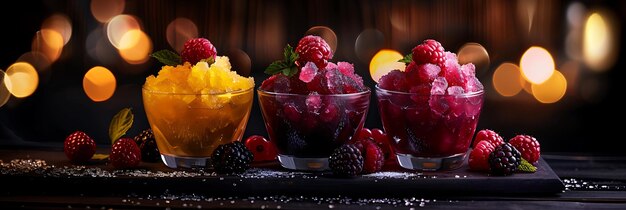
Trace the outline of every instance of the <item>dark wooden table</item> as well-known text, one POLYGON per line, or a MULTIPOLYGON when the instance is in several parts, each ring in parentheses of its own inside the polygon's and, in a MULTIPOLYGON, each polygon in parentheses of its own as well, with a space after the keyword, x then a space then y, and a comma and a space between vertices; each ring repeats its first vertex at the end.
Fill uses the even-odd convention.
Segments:
MULTIPOLYGON (((102 162, 95 161, 85 166, 76 167, 68 163, 60 148, 5 148, 0 150, 0 158, 2 165, 0 204, 3 208, 50 209, 68 208, 77 209, 110 209, 177 208, 242 208, 265 209, 383 209, 391 208, 408 209, 430 208, 453 209, 626 209, 626 157, 603 157, 560 155, 543 155, 545 160, 561 179, 567 188, 561 192, 544 194, 532 193, 521 194, 511 193, 475 193, 471 190, 447 191, 438 192, 424 190, 412 193, 394 193, 394 189, 373 191, 366 188, 355 190, 362 193, 343 194, 342 188, 353 188, 358 185, 341 184, 351 180, 336 180, 338 186, 320 194, 311 194, 303 188, 302 193, 292 189, 274 192, 256 188, 243 178, 217 176, 210 171, 177 171, 168 169, 159 163, 150 164, 142 163, 142 169, 119 172, 102 162), (16 166, 20 170, 31 170, 25 175, 18 175, 6 170, 16 166), (226 189, 236 189, 238 183, 246 189, 256 189, 250 192, 230 191, 226 189), (205 181, 209 182, 223 179, 225 182, 211 185, 197 184, 205 181), (140 179, 132 178, 119 178, 129 174, 136 176, 147 176, 140 179), (35 160, 44 160, 47 165, 43 166, 35 160), (79 173, 79 176, 70 176, 71 173, 79 173), (195 182, 184 183, 187 179, 195 182), (210 178, 192 178, 197 176, 210 178), (46 170, 37 169, 42 167, 46 170)), ((297 176, 304 177, 304 182, 316 184, 322 174, 282 173, 278 176, 297 176)), ((276 166, 271 164, 261 166, 271 170, 261 170, 252 180, 268 180, 264 176, 272 177, 276 175, 269 172, 276 166)), ((289 186, 289 183, 277 182, 273 184, 289 186)), ((385 179, 378 179, 373 181, 384 183, 385 179)), ((429 173, 419 175, 428 178, 429 173)), ((398 173, 393 176, 403 175, 407 173, 398 173)))

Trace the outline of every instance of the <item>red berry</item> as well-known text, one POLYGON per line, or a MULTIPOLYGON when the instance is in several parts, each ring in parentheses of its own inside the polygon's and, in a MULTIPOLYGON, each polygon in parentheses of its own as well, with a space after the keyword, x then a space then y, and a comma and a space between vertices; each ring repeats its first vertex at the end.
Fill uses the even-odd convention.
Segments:
POLYGON ((132 138, 120 138, 113 144, 111 153, 109 158, 111 162, 115 168, 132 168, 138 166, 141 160, 141 150, 132 138))
POLYGON ((217 55, 216 49, 208 39, 202 38, 197 38, 195 39, 191 39, 186 42, 185 43, 181 52, 181 57, 183 62, 188 62, 193 65, 202 59, 213 58, 217 55))
POLYGON ((473 147, 475 148, 477 144, 481 141, 485 140, 492 144, 495 147, 500 145, 504 143, 503 138, 497 133, 491 130, 485 129, 483 130, 482 130, 477 133, 473 143, 473 147))
POLYGON ((364 162, 363 169, 363 173, 371 173, 376 172, 380 170, 384 164, 385 160, 384 154, 380 147, 375 143, 371 137, 366 139, 359 139, 353 143, 360 151, 363 157, 364 162))
POLYGON ((362 128, 357 134, 357 140, 364 139, 372 138, 373 137, 372 135, 372 131, 370 129, 366 128, 362 128))
POLYGON ((440 43, 432 39, 428 39, 421 44, 412 49, 412 60, 418 64, 425 64, 429 63, 438 65, 442 64, 445 60, 444 49, 440 43))
POLYGON ((70 161, 77 163, 87 162, 95 153, 96 148, 96 144, 94 140, 88 136, 84 132, 76 131, 67 137, 64 142, 64 152, 70 161))
POLYGON ((533 164, 537 162, 539 160, 540 154, 540 145, 539 143, 534 137, 526 135, 518 135, 509 140, 509 143, 519 151, 524 159, 533 164))
POLYGON ((489 171, 490 167, 488 159, 489 159, 489 154, 493 152, 495 148, 490 142, 486 141, 480 141, 474 148, 471 152, 468 160, 470 169, 472 170, 481 171, 489 171))
POLYGON ((376 128, 371 130, 373 139, 381 149, 383 152, 385 159, 385 160, 392 159, 393 159, 392 155, 394 155, 392 147, 391 147, 389 139, 386 133, 385 133, 380 129, 376 128))
POLYGON ((319 69, 325 68, 329 60, 333 58, 333 53, 330 47, 324 39, 318 36, 309 35, 302 38, 299 42, 296 48, 295 52, 300 56, 296 62, 298 66, 302 67, 308 62, 314 62, 319 69))
POLYGON ((273 144, 266 139, 262 136, 256 135, 255 135, 248 137, 245 141, 245 146, 252 152, 254 157, 254 161, 268 161, 275 160, 277 157, 277 152, 273 144))

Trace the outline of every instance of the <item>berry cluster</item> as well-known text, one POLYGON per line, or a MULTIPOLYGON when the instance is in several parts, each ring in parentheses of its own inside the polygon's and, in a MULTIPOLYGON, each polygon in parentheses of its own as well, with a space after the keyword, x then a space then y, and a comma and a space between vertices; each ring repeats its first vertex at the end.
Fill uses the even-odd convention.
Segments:
POLYGON ((355 137, 350 143, 339 148, 334 151, 329 160, 329 165, 334 174, 341 176, 354 176, 361 173, 373 173, 381 170, 384 165, 389 161, 393 161, 393 152, 386 134, 381 129, 372 129, 364 128, 358 132, 355 137))
POLYGON ((529 164, 536 164, 540 157, 540 144, 535 138, 527 135, 518 135, 514 137, 507 142, 504 142, 502 137, 497 133, 491 130, 480 130, 477 134, 474 140, 473 149, 468 160, 470 169, 478 171, 489 171, 495 175, 510 175, 519 170, 520 165, 524 164, 524 160, 529 164))

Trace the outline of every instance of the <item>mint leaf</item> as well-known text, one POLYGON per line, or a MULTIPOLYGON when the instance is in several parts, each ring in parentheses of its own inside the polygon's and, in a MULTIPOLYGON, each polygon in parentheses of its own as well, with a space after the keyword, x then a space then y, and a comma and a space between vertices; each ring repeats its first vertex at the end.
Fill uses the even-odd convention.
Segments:
POLYGON ((129 130, 133 123, 134 117, 132 113, 130 108, 124 108, 114 116, 110 123, 109 132, 109 136, 112 144, 121 137, 126 134, 127 131, 129 130))
POLYGON ((402 62, 408 64, 411 62, 412 62, 412 53, 405 55, 402 59, 398 60, 398 62, 402 62))
POLYGON ((268 66, 264 72, 267 74, 272 75, 281 73, 289 77, 294 75, 297 74, 298 70, 297 65, 296 67, 295 62, 299 57, 299 56, 293 49, 290 45, 287 45, 284 49, 283 56, 284 56, 283 60, 281 60, 275 61, 268 66))
POLYGON ((517 170, 519 172, 523 172, 532 173, 536 172, 537 168, 530 163, 526 160, 522 158, 521 163, 518 167, 517 170))
POLYGON ((205 62, 209 65, 213 65, 211 64, 215 63, 215 58, 213 57, 208 57, 210 58, 202 59, 201 58, 200 62, 205 62))
POLYGON ((151 54, 151 57, 155 58, 160 62, 166 65, 174 66, 182 64, 182 60, 180 56, 176 53, 169 50, 161 50, 151 54))
POLYGON ((91 159, 94 160, 104 160, 110 157, 109 156, 108 154, 94 154, 91 159))

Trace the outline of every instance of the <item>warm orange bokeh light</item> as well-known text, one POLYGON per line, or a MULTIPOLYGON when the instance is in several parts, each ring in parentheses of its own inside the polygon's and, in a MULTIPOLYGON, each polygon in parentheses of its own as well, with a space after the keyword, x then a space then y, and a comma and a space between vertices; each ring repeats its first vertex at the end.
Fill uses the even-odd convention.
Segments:
POLYGON ((372 78, 376 83, 383 76, 390 72, 390 71, 398 69, 399 70, 404 71, 406 64, 397 61, 403 58, 402 54, 394 50, 384 49, 374 55, 370 63, 370 73, 372 78))
POLYGON ((459 50, 457 54, 458 56, 458 60, 460 64, 473 63, 475 66, 478 74, 487 71, 489 68, 490 60, 489 55, 486 49, 481 45, 477 43, 465 43, 459 50))
POLYGON ((521 91, 523 87, 519 82, 520 81, 521 73, 518 66, 512 63, 503 63, 496 69, 493 75, 492 82, 493 80, 493 85, 495 89, 500 95, 508 97, 513 96, 517 94, 521 91))
POLYGON ((169 45, 178 52, 181 52, 185 42, 190 39, 198 37, 198 28, 194 22, 186 18, 177 18, 168 24, 166 31, 166 37, 169 45))
POLYGON ((132 30, 127 32, 126 32, 120 41, 120 46, 119 50, 120 56, 130 64, 139 64, 144 63, 147 61, 152 50, 152 43, 150 39, 143 31, 139 30, 132 30))
POLYGON ((35 51, 41 53, 46 57, 47 57, 50 62, 56 61, 61 55, 64 44, 63 36, 58 32, 54 30, 44 29, 38 31, 35 36, 32 43, 32 51, 35 51))
POLYGON ((521 58, 520 63, 520 67, 522 71, 524 78, 530 82, 534 84, 540 84, 546 81, 553 73, 555 68, 555 64, 553 59, 550 53, 545 49, 541 47, 533 46, 526 51, 521 58))
POLYGON ((11 94, 6 86, 11 84, 5 84, 5 79, 6 75, 4 71, 0 70, 0 107, 1 107, 5 104, 6 104, 9 99, 11 95, 11 94))
POLYGON ((91 11, 95 19, 102 23, 105 23, 115 16, 119 15, 124 11, 125 5, 125 0, 92 0, 90 5, 91 11))
MULTIPOLYGON (((134 30, 139 30, 141 29, 140 25, 138 21, 135 17, 128 15, 117 15, 110 20, 107 24, 106 31, 108 39, 112 45, 118 49, 122 47, 120 43, 124 35, 128 32, 134 30)), ((129 40, 126 39, 127 45, 129 40)))
POLYGON ((101 66, 97 66, 90 69, 85 75, 83 81, 83 87, 85 92, 90 99, 96 102, 99 102, 107 100, 112 96, 116 88, 116 79, 114 75, 106 68, 101 66))
POLYGON ((6 74, 4 78, 4 82, 6 86, 10 93, 16 97, 21 98, 27 97, 31 95, 37 88, 39 81, 39 77, 37 72, 33 66, 28 63, 24 62, 17 62, 12 65, 6 70, 6 74))
MULTIPOLYGON (((64 15, 60 14, 54 14, 46 19, 42 24, 41 29, 44 30, 50 30, 55 31, 61 35, 63 39, 63 45, 67 44, 69 41, 72 35, 72 26, 70 21, 68 17, 64 15)), ((44 36, 43 38, 44 38, 46 42, 54 42, 57 40, 47 40, 48 37, 44 36)))
POLYGON ((326 26, 315 26, 308 29, 305 33, 305 35, 313 35, 321 37, 327 42, 333 52, 336 52, 336 50, 338 42, 336 34, 332 29, 326 26))
POLYGON ((554 103, 558 101, 565 95, 567 88, 567 82, 565 78, 562 73, 558 71, 554 71, 553 75, 547 80, 541 84, 532 84, 532 94, 539 102, 544 103, 554 103))

